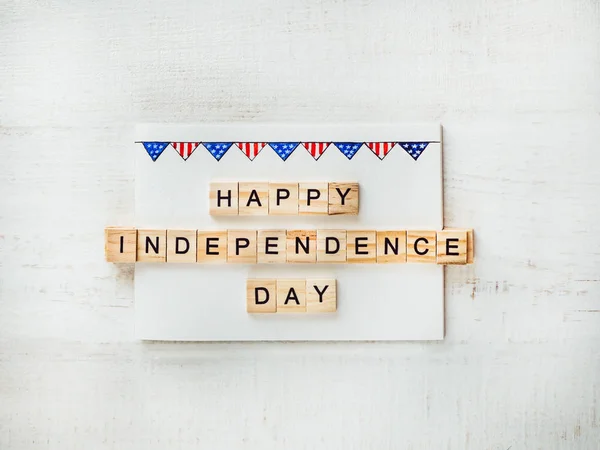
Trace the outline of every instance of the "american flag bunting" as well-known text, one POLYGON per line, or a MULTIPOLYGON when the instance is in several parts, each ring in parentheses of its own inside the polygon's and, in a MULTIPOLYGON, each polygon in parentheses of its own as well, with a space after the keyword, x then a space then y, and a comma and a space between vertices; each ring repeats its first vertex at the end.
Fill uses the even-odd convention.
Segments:
POLYGON ((143 142, 143 146, 153 161, 156 161, 158 158, 169 144, 168 142, 143 142))
POLYGON ((374 154, 382 161, 396 144, 393 142, 366 142, 367 147, 369 147, 374 154))
POLYGON ((363 143, 357 142, 334 142, 334 144, 350 161, 361 147, 363 143))
POLYGON ((200 144, 199 142, 172 142, 171 144, 176 151, 177 151, 184 161, 188 159, 190 156, 200 144))
POLYGON ((232 142, 203 142, 204 147, 209 151, 214 158, 218 161, 222 158, 232 145, 232 142))
POLYGON ((309 153, 315 160, 315 161, 319 159, 331 143, 327 142, 303 142, 302 144, 309 153))
POLYGON ((427 146, 429 142, 400 142, 399 145, 416 161, 421 155, 427 146))
POLYGON ((246 156, 250 161, 254 160, 254 159, 267 144, 263 142, 240 142, 236 144, 238 147, 246 156))
POLYGON ((280 157, 284 161, 288 160, 287 159, 297 147, 300 144, 297 142, 281 142, 275 143, 269 143, 269 145, 280 157))

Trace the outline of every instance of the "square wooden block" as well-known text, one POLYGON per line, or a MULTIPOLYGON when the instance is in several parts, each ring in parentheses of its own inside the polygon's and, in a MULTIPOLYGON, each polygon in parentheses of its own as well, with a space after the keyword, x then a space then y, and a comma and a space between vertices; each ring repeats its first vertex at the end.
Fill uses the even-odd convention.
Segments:
POLYGON ((197 263, 227 263, 227 231, 204 231, 198 230, 197 235, 197 263))
POLYGON ((228 230, 227 253, 227 263, 238 263, 255 264, 257 260, 257 234, 255 230, 228 230))
POLYGON ((406 230, 400 230, 398 231, 377 231, 377 263, 406 263, 406 230))
POLYGON ((269 215, 298 215, 298 183, 269 183, 269 215))
POLYGON ((132 228, 106 227, 105 232, 105 257, 107 262, 120 263, 132 263, 136 262, 137 244, 137 229, 132 228))
POLYGON ((329 183, 329 200, 328 215, 357 215, 359 211, 359 184, 355 182, 347 182, 345 183, 329 183))
POLYGON ((257 253, 257 263, 261 264, 264 263, 286 263, 286 230, 258 230, 257 253))
POLYGON ((306 280, 302 279, 279 279, 277 282, 277 313, 302 313, 306 312, 306 280))
POLYGON ((317 262, 322 263, 347 263, 346 233, 346 230, 317 230, 317 262))
POLYGON ((328 215, 328 202, 329 196, 328 183, 324 182, 312 182, 310 183, 299 183, 299 204, 298 209, 300 215, 328 215))
POLYGON ((273 279, 248 279, 246 289, 246 308, 248 313, 275 313, 277 310, 277 282, 273 279))
POLYGON ((437 232, 437 264, 467 264, 467 252, 468 254, 467 243, 468 239, 466 230, 445 230, 437 232))
POLYGON ((407 262, 412 263, 436 263, 436 231, 415 231, 411 230, 407 232, 407 246, 406 250, 407 258, 407 262))
POLYGON ((138 230, 137 237, 137 262, 166 262, 166 230, 138 230))
POLYGON ((197 258, 196 245, 196 230, 167 230, 167 262, 178 263, 195 263, 197 258))
POLYGON ((377 263, 377 252, 376 231, 347 230, 347 263, 377 263))
POLYGON ((316 230, 287 230, 287 263, 316 263, 317 259, 317 234, 316 230))
POLYGON ((238 183, 224 182, 215 182, 209 184, 209 211, 210 215, 238 215, 238 183))
POLYGON ((322 313, 335 312, 337 309, 337 304, 336 279, 306 279, 306 309, 308 313, 322 313))
POLYGON ((269 215, 269 184, 265 182, 239 182, 239 215, 269 215))

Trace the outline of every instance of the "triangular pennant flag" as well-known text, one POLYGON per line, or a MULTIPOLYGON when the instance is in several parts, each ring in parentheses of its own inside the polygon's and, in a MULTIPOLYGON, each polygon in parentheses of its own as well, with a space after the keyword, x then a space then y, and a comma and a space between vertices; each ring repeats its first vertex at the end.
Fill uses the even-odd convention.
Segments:
POLYGON ((395 146, 395 142, 367 142, 365 143, 381 161, 385 158, 385 157, 391 150, 395 146))
POLYGON ((350 161, 361 147, 363 143, 355 142, 334 142, 334 144, 350 161))
POLYGON ((270 147, 280 156, 283 161, 286 161, 288 157, 289 157, 299 144, 299 142, 279 142, 275 143, 269 143, 270 147))
POLYGON ((143 145, 148 154, 152 159, 155 162, 169 144, 168 142, 143 142, 143 145))
POLYGON ((319 159, 331 143, 327 142, 304 142, 303 145, 315 160, 315 161, 319 159))
POLYGON ((206 148, 217 161, 219 161, 229 149, 232 145, 232 142, 203 142, 204 147, 206 148))
POLYGON ((241 151, 245 154, 251 162, 260 152, 264 147, 267 143, 259 142, 242 142, 236 144, 241 151))
POLYGON ((416 161, 420 156, 428 145, 428 142, 399 142, 398 144, 416 161))
POLYGON ((184 161, 188 159, 191 154, 193 153, 200 143, 198 142, 172 142, 171 144, 176 151, 177 151, 184 161))

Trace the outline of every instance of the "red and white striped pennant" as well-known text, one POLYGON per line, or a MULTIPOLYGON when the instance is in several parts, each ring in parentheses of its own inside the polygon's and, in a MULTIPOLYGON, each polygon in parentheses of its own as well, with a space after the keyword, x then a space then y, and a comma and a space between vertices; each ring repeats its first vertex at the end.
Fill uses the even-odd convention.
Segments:
POLYGON ((365 143, 381 161, 386 156, 396 144, 395 142, 367 142, 365 143))
POLYGON ((302 144, 315 160, 315 161, 319 159, 328 147, 330 144, 330 142, 303 142, 302 144))
POLYGON ((172 142, 171 144, 174 148, 184 160, 187 160, 190 156, 200 144, 199 142, 172 142))
POLYGON ((261 150, 265 147, 266 143, 262 142, 244 142, 240 143, 235 143, 238 147, 247 157, 251 161, 259 154, 261 150))

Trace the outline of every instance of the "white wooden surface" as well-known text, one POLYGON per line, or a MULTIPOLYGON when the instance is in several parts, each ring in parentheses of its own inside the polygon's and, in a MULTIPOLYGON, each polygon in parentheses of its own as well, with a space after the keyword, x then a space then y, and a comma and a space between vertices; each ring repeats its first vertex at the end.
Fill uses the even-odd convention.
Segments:
POLYGON ((0 448, 5 449, 315 449, 600 449, 600 207, 599 149, 600 132, 600 6, 596 0, 494 1, 244 1, 161 3, 159 2, 2 1, 0 8, 0 448), (445 128, 445 224, 476 228, 476 265, 447 269, 447 338, 442 343, 348 344, 144 344, 133 340, 132 268, 104 264, 102 227, 114 218, 133 214, 132 158, 125 157, 132 123, 143 121, 338 121, 440 120, 445 128))

